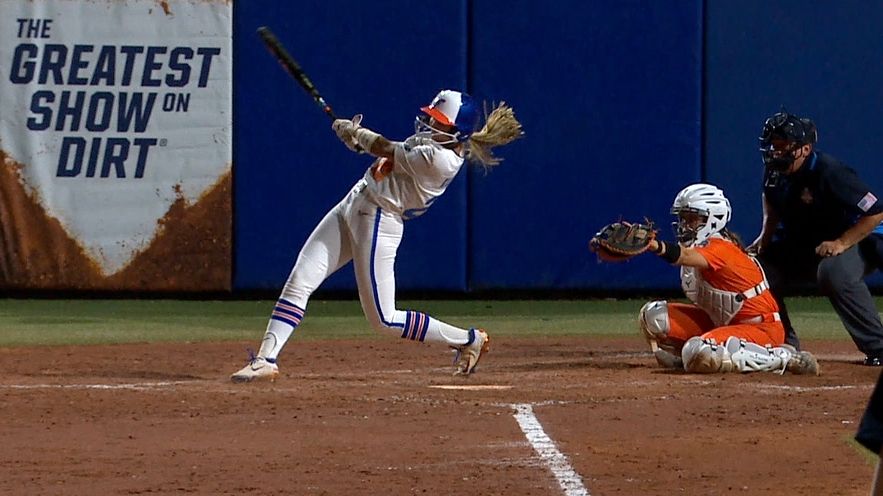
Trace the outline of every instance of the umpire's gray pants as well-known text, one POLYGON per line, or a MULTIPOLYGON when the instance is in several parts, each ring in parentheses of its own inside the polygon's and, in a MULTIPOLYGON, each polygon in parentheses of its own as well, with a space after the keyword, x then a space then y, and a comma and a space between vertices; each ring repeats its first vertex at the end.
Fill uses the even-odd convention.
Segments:
POLYGON ((838 256, 825 258, 818 264, 817 279, 820 291, 828 298, 859 350, 868 355, 883 356, 883 324, 875 306, 875 302, 863 278, 877 268, 866 262, 859 252, 858 243, 838 256))

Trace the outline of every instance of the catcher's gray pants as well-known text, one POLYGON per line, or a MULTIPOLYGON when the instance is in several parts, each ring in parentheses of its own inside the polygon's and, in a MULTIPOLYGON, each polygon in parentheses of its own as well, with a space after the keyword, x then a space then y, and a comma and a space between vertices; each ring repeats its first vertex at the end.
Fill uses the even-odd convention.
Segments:
POLYGON ((780 314, 786 330, 786 343, 799 347, 799 341, 791 323, 782 295, 793 286, 792 282, 809 279, 814 269, 816 282, 821 293, 828 298, 859 350, 870 356, 883 356, 883 324, 877 311, 874 300, 864 280, 865 276, 880 268, 883 260, 883 237, 873 234, 860 243, 838 256, 820 259, 814 256, 812 261, 807 257, 794 257, 795 251, 783 244, 774 244, 759 257, 766 271, 774 295, 780 306, 780 314))

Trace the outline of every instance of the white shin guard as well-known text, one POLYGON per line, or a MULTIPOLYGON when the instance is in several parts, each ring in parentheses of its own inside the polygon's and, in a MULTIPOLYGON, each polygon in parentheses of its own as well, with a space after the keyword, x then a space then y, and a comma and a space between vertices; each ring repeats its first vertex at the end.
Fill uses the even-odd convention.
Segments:
POLYGON ((699 373, 734 372, 743 372, 770 371, 784 373, 792 353, 785 347, 769 347, 742 340, 736 337, 731 337, 723 344, 718 344, 712 339, 704 339, 697 337, 692 337, 684 346, 682 353, 685 371, 699 373))
POLYGON ((735 337, 730 337, 727 341, 725 346, 736 369, 740 372, 770 371, 784 373, 792 353, 787 348, 762 346, 758 344, 741 340, 735 337))

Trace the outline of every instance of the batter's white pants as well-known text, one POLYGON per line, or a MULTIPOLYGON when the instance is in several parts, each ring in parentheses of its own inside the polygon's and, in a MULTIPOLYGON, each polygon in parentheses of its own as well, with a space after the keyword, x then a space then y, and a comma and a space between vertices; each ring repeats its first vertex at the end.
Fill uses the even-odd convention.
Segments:
POLYGON ((365 182, 359 181, 345 197, 323 217, 303 246, 271 316, 259 356, 274 360, 303 317, 311 294, 334 272, 352 260, 362 309, 374 329, 416 341, 440 342, 454 347, 468 344, 470 332, 444 323, 422 312, 398 310, 395 304, 395 258, 403 233, 403 221, 400 215, 381 209, 364 194, 365 182))

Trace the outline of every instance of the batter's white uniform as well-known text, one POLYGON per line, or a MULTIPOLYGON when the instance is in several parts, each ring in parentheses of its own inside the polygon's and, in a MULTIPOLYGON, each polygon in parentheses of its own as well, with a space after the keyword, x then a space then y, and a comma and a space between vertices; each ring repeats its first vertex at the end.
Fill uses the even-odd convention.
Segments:
POLYGON ((412 340, 441 342, 455 347, 469 342, 469 331, 448 325, 420 312, 398 310, 395 306, 395 257, 403 232, 403 221, 421 215, 442 194, 463 165, 464 159, 455 152, 436 143, 429 133, 419 133, 395 145, 394 167, 387 158, 378 158, 342 200, 326 214, 311 234, 302 249, 274 310, 259 355, 273 361, 303 317, 309 297, 325 279, 348 262, 353 261, 361 305, 373 328, 379 331, 390 331, 412 340))

